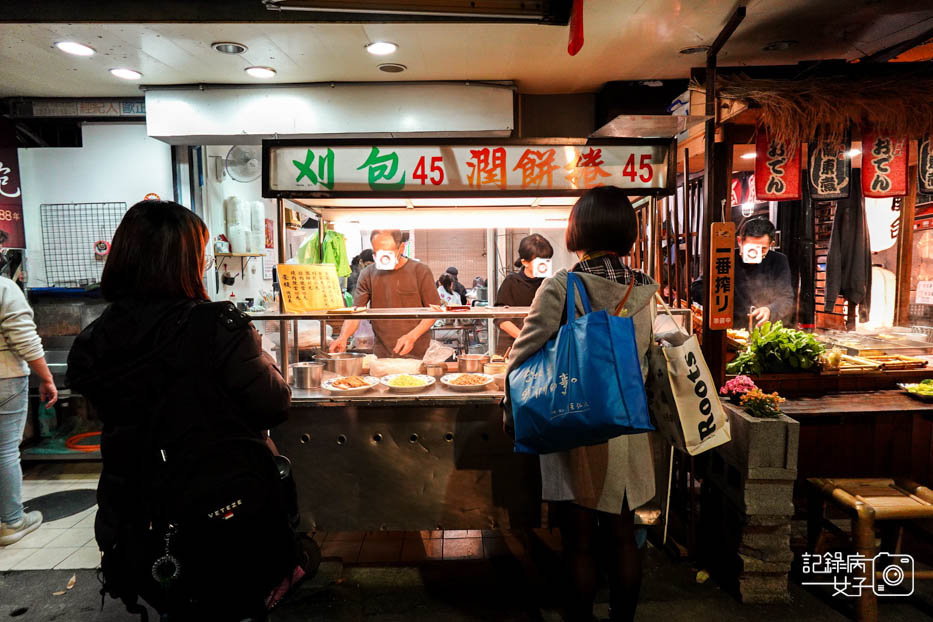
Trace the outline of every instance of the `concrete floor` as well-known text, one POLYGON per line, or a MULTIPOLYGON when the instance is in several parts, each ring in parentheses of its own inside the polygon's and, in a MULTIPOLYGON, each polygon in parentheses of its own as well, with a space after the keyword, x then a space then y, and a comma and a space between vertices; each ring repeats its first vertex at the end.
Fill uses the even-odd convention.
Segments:
MULTIPOLYGON (((490 560, 430 561, 414 566, 345 566, 338 560, 325 560, 314 578, 303 583, 290 598, 272 613, 271 622, 366 621, 376 622, 429 621, 559 621, 558 600, 560 576, 552 565, 556 559, 529 560, 506 556, 490 560)), ((649 548, 645 566, 645 580, 637 617, 638 621, 693 622, 712 620, 719 622, 791 622, 844 621, 850 618, 841 607, 852 604, 812 593, 792 584, 788 604, 744 607, 710 580, 703 584, 696 583, 696 570, 688 564, 674 561, 656 549, 649 548)), ((48 570, 0 573, 0 618, 6 619, 25 606, 26 611, 12 619, 41 622, 64 621, 126 621, 139 619, 126 613, 121 603, 107 599, 102 610, 95 571, 48 570), (58 597, 52 593, 63 590, 73 573, 78 578, 73 589, 58 597)), ((912 599, 892 599, 882 604, 880 621, 910 622, 933 619, 933 594, 928 590, 912 599)), ((597 598, 596 615, 607 616, 606 593, 597 598)), ((152 611, 149 620, 159 620, 152 611)))

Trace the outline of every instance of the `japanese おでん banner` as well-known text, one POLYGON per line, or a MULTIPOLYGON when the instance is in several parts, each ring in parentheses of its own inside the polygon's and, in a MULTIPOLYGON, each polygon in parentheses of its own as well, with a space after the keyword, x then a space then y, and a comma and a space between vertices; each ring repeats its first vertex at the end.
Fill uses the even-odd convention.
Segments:
POLYGON ((711 230, 710 245, 710 308, 707 312, 709 317, 709 325, 711 330, 724 330, 732 327, 734 299, 735 226, 734 222, 713 222, 711 230))
POLYGON ((340 308, 345 306, 338 279, 335 264, 300 265, 290 264, 279 264, 277 267, 281 293, 286 313, 303 313, 340 308))
POLYGON ((863 196, 877 198, 904 196, 907 192, 907 176, 909 153, 909 139, 886 136, 869 129, 862 133, 862 164, 861 179, 863 196))
POLYGON ((775 140, 764 128, 760 128, 756 140, 756 155, 755 172, 757 201, 778 200, 795 200, 800 198, 800 145, 791 145, 775 140))
POLYGON ((669 143, 623 145, 547 144, 459 145, 310 143, 306 142, 298 146, 270 144, 268 150, 267 190, 271 195, 288 192, 327 195, 349 195, 370 196, 374 194, 409 196, 421 193, 458 193, 476 195, 506 191, 547 195, 586 189, 603 185, 612 185, 627 189, 650 191, 671 191, 669 175, 670 160, 673 156, 669 143))
POLYGON ((820 141, 808 143, 808 163, 807 170, 810 195, 813 200, 835 200, 849 197, 851 181, 851 157, 849 153, 851 146, 851 142, 847 136, 837 141, 820 141))
POLYGON ((933 135, 922 137, 918 140, 918 191, 927 194, 933 194, 933 135))

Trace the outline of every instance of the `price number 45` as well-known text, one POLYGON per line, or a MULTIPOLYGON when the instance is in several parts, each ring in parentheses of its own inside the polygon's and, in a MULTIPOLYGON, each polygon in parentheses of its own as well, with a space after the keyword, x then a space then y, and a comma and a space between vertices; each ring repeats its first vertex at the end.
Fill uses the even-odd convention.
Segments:
POLYGON ((645 183, 652 182, 654 175, 654 171, 651 162, 651 154, 642 154, 638 163, 638 167, 636 172, 636 158, 635 154, 631 154, 623 168, 622 176, 628 177, 633 182, 638 179, 645 183))
POLYGON ((443 157, 430 157, 430 177, 426 171, 426 157, 422 156, 415 168, 412 177, 420 181, 422 185, 425 185, 429 179, 432 185, 441 185, 444 180, 443 157))

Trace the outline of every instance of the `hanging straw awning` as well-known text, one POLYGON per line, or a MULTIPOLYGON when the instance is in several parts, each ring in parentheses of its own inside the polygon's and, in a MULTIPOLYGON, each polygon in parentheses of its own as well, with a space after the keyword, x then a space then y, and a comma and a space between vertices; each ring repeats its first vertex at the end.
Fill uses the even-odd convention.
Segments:
POLYGON ((933 134, 933 78, 929 71, 921 71, 914 75, 901 73, 895 77, 810 77, 796 80, 754 79, 741 74, 720 75, 717 80, 719 96, 727 100, 738 100, 760 110, 760 122, 781 141, 806 142, 821 138, 838 140, 849 128, 857 132, 861 126, 870 125, 882 133, 913 138, 933 134))

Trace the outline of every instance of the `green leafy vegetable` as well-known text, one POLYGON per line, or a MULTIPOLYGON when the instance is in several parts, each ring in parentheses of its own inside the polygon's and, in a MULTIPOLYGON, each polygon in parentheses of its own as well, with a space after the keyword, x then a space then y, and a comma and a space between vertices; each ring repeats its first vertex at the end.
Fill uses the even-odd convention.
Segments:
POLYGON ((747 350, 739 354, 725 369, 730 374, 760 375, 766 373, 782 373, 813 369, 817 367, 819 354, 824 351, 823 345, 818 342, 812 334, 797 330, 783 327, 781 321, 763 323, 761 327, 754 329, 749 337, 747 350))

